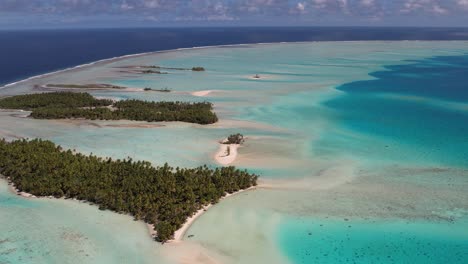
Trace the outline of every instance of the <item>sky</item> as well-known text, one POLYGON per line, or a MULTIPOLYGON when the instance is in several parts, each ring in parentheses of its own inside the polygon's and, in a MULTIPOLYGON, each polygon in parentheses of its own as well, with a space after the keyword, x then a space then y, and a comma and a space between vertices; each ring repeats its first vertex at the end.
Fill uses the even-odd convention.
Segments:
POLYGON ((0 29, 29 28, 127 27, 208 26, 427 26, 468 27, 468 0, 191 0, 36 0, 0 0, 0 29))

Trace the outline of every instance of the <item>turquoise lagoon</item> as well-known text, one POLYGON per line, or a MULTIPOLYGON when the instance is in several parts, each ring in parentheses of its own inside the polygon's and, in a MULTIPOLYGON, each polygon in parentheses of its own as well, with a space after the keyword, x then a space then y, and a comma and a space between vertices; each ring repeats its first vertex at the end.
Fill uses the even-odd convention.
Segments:
POLYGON ((4 187, 1 192, 1 233, 0 261, 17 264, 31 255, 42 262, 93 263, 129 263, 123 256, 145 263, 177 262, 208 263, 214 259, 230 263, 465 263, 468 258, 468 135, 468 42, 325 42, 314 43, 250 45, 171 51, 108 61, 23 82, 0 90, 0 95, 29 92, 35 84, 58 83, 111 83, 139 89, 147 87, 172 89, 172 93, 106 91, 92 92, 97 96, 125 99, 207 101, 213 102, 221 120, 218 124, 205 126, 177 123, 163 123, 159 126, 142 128, 138 122, 58 121, 29 120, 20 112, 0 112, 0 134, 11 139, 17 137, 41 137, 83 152, 119 158, 131 157, 159 164, 167 162, 176 166, 217 165, 213 159, 218 147, 216 142, 231 133, 240 132, 249 137, 234 165, 262 174, 260 188, 227 199, 213 207, 198 219, 187 232, 184 242, 177 245, 158 245, 150 240, 142 223, 77 202, 45 199, 28 200, 14 196, 4 187), (171 71, 166 75, 138 75, 118 72, 124 65, 158 65, 170 67, 204 66, 207 72, 171 71), (66 226, 68 232, 88 239, 77 239, 78 247, 68 247, 65 239, 54 226, 66 226), (204 97, 192 96, 192 91, 213 91, 204 97), (41 243, 40 234, 49 234, 48 243, 41 243), (257 73, 262 79, 251 79, 257 73), (27 251, 31 246, 35 253, 27 251))
POLYGON ((361 221, 337 220, 293 219, 282 225, 279 232, 279 238, 283 247, 287 248, 289 255, 294 263, 466 263, 468 247, 466 238, 468 234, 466 230, 466 219, 464 225, 456 225, 449 223, 434 223, 414 221, 361 221))
POLYGON ((138 222, 132 221, 132 217, 101 211, 96 207, 75 201, 70 201, 50 199, 28 199, 13 195, 5 181, 0 180, 0 206, 1 210, 0 219, 1 224, 0 241, 0 263, 7 263, 157 263, 169 263, 161 258, 157 258, 161 248, 152 241, 145 226, 138 222))

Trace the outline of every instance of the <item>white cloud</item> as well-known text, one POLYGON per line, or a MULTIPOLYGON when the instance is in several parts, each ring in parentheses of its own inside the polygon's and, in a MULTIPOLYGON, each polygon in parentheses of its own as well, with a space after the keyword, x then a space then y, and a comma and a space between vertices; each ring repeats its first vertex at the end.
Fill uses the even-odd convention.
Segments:
MULTIPOLYGON (((466 21, 464 15, 468 15, 468 0, 34 0, 0 0, 0 15, 22 13, 29 15, 56 14, 66 16, 79 16, 88 15, 97 17, 101 15, 118 15, 132 16, 141 20, 147 17, 155 16, 162 21, 178 19, 186 17, 191 20, 244 20, 248 21, 263 20, 268 21, 279 18, 287 22, 291 18, 298 21, 322 20, 325 25, 327 21, 336 22, 350 21, 351 25, 355 21, 376 20, 382 19, 386 23, 400 23, 401 14, 406 14, 405 20, 409 23, 420 20, 426 17, 443 16, 449 21, 454 17, 459 21, 466 21)), ((445 20, 438 20, 437 23, 445 20)))
POLYGON ((306 7, 306 3, 302 2, 298 2, 300 3, 297 3, 296 8, 299 12, 304 12, 306 7))
POLYGON ((450 12, 447 9, 443 8, 437 4, 436 4, 432 6, 432 11, 434 14, 445 15, 443 14, 447 14, 450 12))
POLYGON ((456 2, 458 5, 460 7, 464 9, 467 9, 468 11, 468 0, 456 0, 456 2))
POLYGON ((362 6, 371 7, 375 5, 375 1, 373 0, 361 0, 360 3, 362 6))
POLYGON ((325 7, 329 4, 329 0, 312 0, 313 3, 315 8, 322 9, 327 8, 325 7))
MULTIPOLYGON (((403 6, 400 10, 401 13, 408 13, 421 12, 421 11, 438 15, 444 15, 449 13, 448 9, 445 8, 441 6, 437 0, 407 0, 403 5, 403 6)), ((467 0, 463 0, 461 1, 465 1, 467 0)))
POLYGON ((349 6, 348 0, 311 0, 312 4, 315 9, 319 9, 331 11, 336 12, 336 11, 340 11, 345 13, 349 13, 349 11, 348 4, 349 6))
POLYGON ((124 0, 120 6, 120 9, 125 11, 130 10, 134 8, 132 5, 130 5, 125 1, 124 0))
POLYGON ((145 0, 143 4, 145 6, 143 7, 150 8, 156 8, 160 6, 160 4, 158 0, 145 0))

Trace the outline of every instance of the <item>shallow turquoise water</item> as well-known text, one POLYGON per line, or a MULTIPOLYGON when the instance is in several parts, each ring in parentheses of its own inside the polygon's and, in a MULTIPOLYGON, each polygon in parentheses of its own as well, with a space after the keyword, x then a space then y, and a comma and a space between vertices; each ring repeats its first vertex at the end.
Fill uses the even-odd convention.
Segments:
POLYGON ((293 263, 412 263, 416 264, 423 263, 466 263, 468 256, 468 232, 466 228, 466 223, 433 223, 414 221, 403 221, 399 220, 377 221, 369 220, 365 221, 320 219, 299 218, 286 221, 280 225, 278 236, 281 246, 287 253, 293 263))
MULTIPOLYGON (((26 199, 13 194, 8 190, 8 186, 4 180, 0 180, 0 206, 1 210, 0 217, 1 228, 0 237, 0 263, 122 263, 152 263, 160 249, 156 243, 152 242, 148 235, 146 227, 140 222, 134 222, 131 217, 100 211, 96 207, 74 201, 40 199, 26 199), (116 230, 120 230, 117 235, 116 230)), ((159 256, 157 263, 170 263, 159 256)))

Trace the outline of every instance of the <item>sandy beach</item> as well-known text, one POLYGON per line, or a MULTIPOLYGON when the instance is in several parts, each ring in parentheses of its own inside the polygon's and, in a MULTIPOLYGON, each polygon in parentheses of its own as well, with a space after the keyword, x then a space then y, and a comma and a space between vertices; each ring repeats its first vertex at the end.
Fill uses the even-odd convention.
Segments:
POLYGON ((219 150, 218 151, 215 155, 215 161, 219 164, 225 166, 226 166, 232 163, 236 160, 238 153, 239 144, 220 144, 219 150))
POLYGON ((204 90, 200 91, 192 92, 191 95, 199 97, 203 97, 208 95, 214 92, 214 90, 204 90))
POLYGON ((20 191, 6 178, 2 175, 0 175, 1 178, 6 180, 7 181, 8 181, 9 190, 13 193, 22 197, 27 198, 38 198, 35 195, 28 193, 20 191))
MULTIPOLYGON (((174 233, 174 238, 168 242, 181 242, 185 234, 190 227, 195 221, 198 218, 214 204, 209 204, 196 212, 195 214, 187 219, 183 226, 174 233)), ((19 191, 14 185, 9 183, 9 188, 11 192, 22 197, 27 198, 39 198, 32 194, 24 192, 19 191)), ((242 190, 233 193, 227 194, 219 200, 221 201, 227 198, 241 193, 246 191, 253 190, 257 188, 257 186, 252 186, 252 187, 242 190)), ((149 233, 152 238, 154 238, 158 235, 154 228, 154 224, 146 224, 149 233)), ((52 197, 38 197, 41 198, 54 198, 52 197)), ((7 180, 6 178, 3 179, 7 180)))
MULTIPOLYGON (((182 241, 183 238, 185 234, 190 227, 195 221, 198 218, 206 211, 214 205, 210 204, 197 211, 194 215, 187 219, 183 226, 174 233, 174 239, 169 241, 172 242, 177 242, 182 241)), ((256 189, 257 188, 256 186, 252 186, 252 187, 232 193, 226 195, 219 200, 221 201, 225 199, 234 195, 240 194, 240 193, 256 189)))

